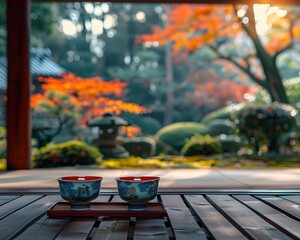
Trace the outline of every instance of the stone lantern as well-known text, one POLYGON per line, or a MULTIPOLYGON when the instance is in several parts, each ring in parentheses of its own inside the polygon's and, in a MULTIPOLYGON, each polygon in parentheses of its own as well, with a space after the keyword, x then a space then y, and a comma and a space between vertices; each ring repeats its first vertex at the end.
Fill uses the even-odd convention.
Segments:
POLYGON ((119 128, 122 126, 128 126, 129 124, 127 121, 119 117, 113 115, 109 113, 105 113, 102 118, 98 118, 94 120, 93 120, 87 124, 90 127, 99 127, 99 136, 98 138, 93 140, 92 143, 98 147, 103 155, 104 155, 104 158, 121 158, 128 157, 129 153, 125 150, 125 148, 120 145, 119 144, 117 139, 119 132, 119 128))

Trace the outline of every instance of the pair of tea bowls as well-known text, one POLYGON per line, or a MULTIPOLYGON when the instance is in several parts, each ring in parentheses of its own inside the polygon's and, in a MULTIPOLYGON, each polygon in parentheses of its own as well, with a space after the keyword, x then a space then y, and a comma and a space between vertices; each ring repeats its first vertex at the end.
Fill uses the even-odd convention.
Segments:
MULTIPOLYGON (((62 177, 58 179, 60 192, 62 198, 69 202, 72 210, 86 210, 90 209, 90 202, 97 198, 99 194, 101 186, 102 177, 94 176, 69 176, 67 177, 62 177)), ((160 178, 155 176, 141 176, 139 177, 130 176, 126 177, 122 177, 116 178, 118 192, 121 199, 128 202, 128 209, 132 211, 142 211, 147 210, 147 203, 156 197, 158 189, 158 185, 160 178)))

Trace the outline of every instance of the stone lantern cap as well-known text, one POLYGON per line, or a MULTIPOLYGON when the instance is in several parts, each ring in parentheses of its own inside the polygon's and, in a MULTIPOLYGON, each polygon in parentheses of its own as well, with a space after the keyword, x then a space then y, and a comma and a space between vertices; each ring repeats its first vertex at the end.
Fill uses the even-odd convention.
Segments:
POLYGON ((113 115, 109 113, 105 113, 102 118, 97 118, 93 120, 87 124, 89 127, 102 126, 126 126, 130 125, 127 121, 117 116, 113 115))

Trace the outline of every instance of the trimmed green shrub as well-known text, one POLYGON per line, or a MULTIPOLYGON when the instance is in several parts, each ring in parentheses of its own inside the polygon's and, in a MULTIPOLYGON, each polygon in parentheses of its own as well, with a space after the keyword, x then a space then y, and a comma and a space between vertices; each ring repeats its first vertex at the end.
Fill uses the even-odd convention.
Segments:
POLYGON ((255 152, 258 152, 263 144, 266 144, 268 147, 268 152, 278 152, 280 146, 278 141, 282 135, 290 130, 296 126, 296 116, 298 112, 295 108, 290 105, 277 103, 276 102, 271 104, 262 104, 248 105, 243 108, 240 112, 238 116, 238 121, 237 121, 240 133, 245 136, 248 141, 250 146, 253 147, 255 152))
POLYGON ((87 165, 98 164, 101 159, 102 159, 102 155, 96 147, 93 147, 83 142, 79 141, 70 141, 65 143, 57 144, 49 144, 36 151, 35 155, 33 156, 33 160, 34 166, 38 168, 49 167, 68 166, 83 165, 87 165))
POLYGON ((142 134, 147 135, 152 135, 156 133, 162 126, 162 124, 156 119, 152 117, 143 117, 141 123, 137 124, 137 125, 141 127, 142 131, 142 134))
POLYGON ((6 155, 7 143, 5 139, 1 140, 0 141, 0 159, 6 158, 6 155))
POLYGON ((6 137, 6 128, 4 127, 0 127, 0 140, 7 138, 6 137))
POLYGON ((221 119, 234 120, 236 115, 245 105, 244 103, 239 103, 239 104, 227 106, 227 107, 219 109, 208 114, 202 119, 202 123, 204 124, 208 124, 212 121, 217 119, 221 119))
POLYGON ((237 153, 241 146, 241 140, 238 136, 234 135, 227 135, 223 134, 215 137, 222 145, 223 152, 228 153, 237 153))
POLYGON ((154 155, 155 154, 156 146, 156 142, 152 138, 146 137, 138 137, 134 138, 129 138, 124 140, 123 147, 128 151, 130 155, 134 156, 138 156, 143 158, 147 158, 154 155))
POLYGON ((187 139, 191 138, 194 134, 207 134, 208 130, 207 126, 204 125, 204 124, 192 122, 178 122, 180 123, 175 123, 167 126, 159 130, 155 136, 155 137, 160 144, 170 146, 171 148, 179 153, 184 145, 185 145, 187 139))
POLYGON ((132 125, 136 125, 140 127, 143 135, 152 135, 156 133, 162 126, 160 122, 154 118, 152 117, 140 115, 136 115, 127 113, 123 113, 122 116, 125 120, 126 120, 132 125))
POLYGON ((211 121, 209 125, 209 130, 208 134, 212 136, 217 136, 223 134, 229 135, 235 132, 235 127, 233 123, 231 121, 223 119, 216 119, 212 121, 211 121))
POLYGON ((278 144, 281 146, 289 149, 293 151, 291 152, 294 152, 298 150, 297 148, 300 146, 300 133, 299 129, 295 128, 291 130, 290 131, 283 134, 282 135, 278 140, 278 144))
POLYGON ((4 127, 0 127, 0 159, 5 158, 6 158, 7 140, 6 142, 6 128, 4 127))
POLYGON ((198 134, 196 134, 185 144, 181 151, 181 153, 185 156, 207 155, 222 153, 222 146, 220 142, 216 139, 208 135, 203 136, 198 134))

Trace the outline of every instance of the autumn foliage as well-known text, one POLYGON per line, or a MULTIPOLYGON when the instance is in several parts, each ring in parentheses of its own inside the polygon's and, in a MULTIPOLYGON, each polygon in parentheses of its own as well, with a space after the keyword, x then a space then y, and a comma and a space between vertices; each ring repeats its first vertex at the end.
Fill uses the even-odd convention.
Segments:
POLYGON ((42 84, 42 93, 34 94, 31 99, 31 107, 37 109, 43 109, 45 105, 55 108, 61 107, 65 98, 59 96, 68 96, 67 100, 69 104, 71 104, 79 109, 83 117, 81 122, 85 124, 93 118, 100 117, 105 113, 109 112, 118 115, 123 112, 127 112, 135 114, 140 114, 148 111, 143 107, 134 103, 127 103, 121 99, 124 94, 124 88, 126 87, 126 83, 121 82, 117 79, 109 81, 105 81, 98 77, 88 78, 84 78, 78 77, 71 73, 63 75, 60 78, 48 77, 39 79, 42 84), (49 98, 49 94, 54 92, 57 93, 54 97, 49 98))
POLYGON ((216 55, 215 58, 223 59, 232 63, 242 72, 248 75, 248 77, 263 88, 268 91, 271 101, 285 103, 289 103, 289 101, 277 63, 277 57, 287 50, 295 47, 296 40, 299 40, 300 34, 300 14, 297 8, 293 8, 272 6, 268 4, 262 5, 251 4, 247 5, 219 5, 205 4, 201 5, 189 4, 175 5, 170 8, 166 7, 167 19, 163 27, 153 26, 153 33, 143 35, 136 41, 140 43, 155 42, 161 45, 172 44, 175 53, 188 53, 195 52, 204 46, 207 46, 216 55), (236 47, 230 49, 230 44, 236 47), (264 11, 260 11, 262 6, 264 11), (257 69, 262 70, 257 72, 257 69))
POLYGON ((224 107, 230 102, 236 103, 244 101, 244 95, 247 93, 251 93, 254 89, 246 85, 232 81, 224 80, 217 82, 218 83, 210 81, 203 83, 195 83, 194 87, 196 91, 193 93, 187 93, 186 96, 187 99, 196 106, 201 107, 206 106, 210 106, 216 108, 224 107))
MULTIPOLYGON (((173 49, 177 52, 182 51, 193 52, 205 45, 211 46, 215 41, 217 39, 240 36, 243 32, 243 16, 238 17, 237 10, 233 5, 222 5, 204 4, 200 5, 190 4, 176 4, 171 9, 167 9, 167 19, 165 27, 153 26, 153 33, 142 35, 136 42, 159 42, 162 46, 173 42, 173 49)), ((291 40, 290 28, 292 27, 292 31, 295 37, 300 35, 300 25, 292 26, 289 16, 280 16, 274 11, 272 14, 268 15, 268 22, 272 27, 265 39, 266 48, 269 53, 273 54, 289 44, 291 40)), ((245 6, 239 6, 242 8, 245 6)))
MULTIPOLYGON (((271 54, 275 54, 275 53, 280 51, 285 47, 292 43, 293 40, 298 39, 299 41, 300 33, 300 26, 299 22, 296 24, 298 16, 295 15, 298 14, 293 12, 282 17, 279 17, 275 10, 275 12, 274 12, 268 16, 268 24, 272 27, 268 33, 266 40, 266 50, 271 54)), ((287 11, 285 10, 279 10, 282 11, 287 11)))
MULTIPOLYGON (((239 77, 239 81, 231 79, 223 79, 218 76, 212 69, 203 69, 193 73, 189 77, 189 81, 193 83, 194 88, 194 92, 190 92, 186 93, 185 98, 189 100, 192 104, 198 107, 220 108, 224 107, 229 103, 237 103, 245 101, 245 94, 251 94, 256 92, 257 88, 252 85, 246 82, 246 80, 239 77)), ((218 63, 223 65, 227 68, 231 69, 231 64, 225 62, 220 61, 218 63)))
POLYGON ((162 28, 158 26, 153 26, 153 33, 142 35, 138 42, 144 42, 148 41, 152 42, 157 41, 162 45, 166 45, 172 41, 175 52, 185 49, 187 51, 194 51, 205 45, 211 45, 217 37, 221 37, 227 35, 236 35, 240 30, 240 25, 238 24, 232 25, 237 22, 237 17, 234 17, 233 12, 233 5, 226 5, 222 6, 209 4, 205 5, 179 4, 173 6, 172 9, 167 10, 168 19, 165 26, 162 28))

